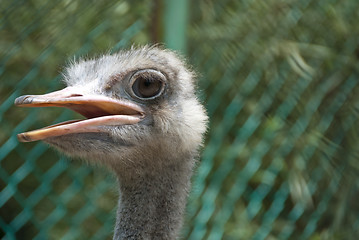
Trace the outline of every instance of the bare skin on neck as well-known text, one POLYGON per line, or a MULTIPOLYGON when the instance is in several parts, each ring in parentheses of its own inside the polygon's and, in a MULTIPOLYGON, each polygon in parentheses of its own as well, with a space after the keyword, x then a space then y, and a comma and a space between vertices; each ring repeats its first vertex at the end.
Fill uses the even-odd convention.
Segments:
MULTIPOLYGON (((174 177, 174 175, 166 174, 168 175, 154 175, 150 176, 146 175, 139 177, 128 185, 120 184, 120 194, 117 213, 117 218, 114 239, 176 239, 182 225, 182 218, 185 207, 187 195, 187 190, 190 186, 190 181, 189 176, 184 177, 179 179, 174 177), (142 230, 138 231, 140 225, 142 230)), ((170 169, 167 173, 172 171, 170 169)))

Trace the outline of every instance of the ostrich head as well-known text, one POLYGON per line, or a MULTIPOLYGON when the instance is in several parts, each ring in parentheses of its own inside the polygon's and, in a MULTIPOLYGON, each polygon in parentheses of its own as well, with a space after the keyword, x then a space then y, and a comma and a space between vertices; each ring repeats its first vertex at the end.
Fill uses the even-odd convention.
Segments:
POLYGON ((114 171, 119 180, 120 194, 118 217, 114 238, 144 237, 162 239, 172 239, 178 234, 192 170, 206 127, 207 118, 204 109, 197 99, 195 93, 194 74, 174 52, 154 47, 143 47, 100 57, 101 58, 73 63, 65 70, 64 77, 67 87, 62 90, 43 95, 27 95, 16 98, 15 105, 27 107, 44 107, 48 106, 65 107, 82 114, 86 119, 82 120, 73 120, 18 135, 20 142, 42 140, 70 156, 81 158, 93 163, 105 165, 114 171), (157 219, 157 225, 153 224, 149 218, 157 219))

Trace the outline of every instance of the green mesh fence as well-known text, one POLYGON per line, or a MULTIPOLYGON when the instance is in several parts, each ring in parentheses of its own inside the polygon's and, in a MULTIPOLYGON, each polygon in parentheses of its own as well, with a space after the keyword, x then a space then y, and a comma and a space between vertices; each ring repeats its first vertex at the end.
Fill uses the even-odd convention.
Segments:
POLYGON ((62 88, 60 71, 67 61, 80 56, 93 56, 138 44, 163 42, 170 47, 184 50, 189 61, 199 73, 199 94, 206 105, 211 121, 201 159, 193 179, 193 188, 189 199, 182 239, 359 239, 359 63, 359 2, 355 0, 267 0, 225 0, 221 1, 201 0, 188 1, 181 5, 174 1, 86 1, 2 0, 0 4, 0 129, 0 238, 5 239, 111 239, 117 201, 114 179, 105 172, 67 159, 40 142, 23 144, 17 141, 15 134, 73 118, 73 112, 60 109, 21 109, 13 106, 14 98, 24 94, 40 94, 62 88))

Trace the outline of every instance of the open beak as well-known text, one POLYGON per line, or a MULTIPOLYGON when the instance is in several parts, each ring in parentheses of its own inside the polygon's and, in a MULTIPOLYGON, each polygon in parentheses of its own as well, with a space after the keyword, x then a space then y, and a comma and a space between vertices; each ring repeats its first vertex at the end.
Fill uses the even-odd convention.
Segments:
POLYGON ((73 87, 68 87, 61 90, 42 95, 27 95, 18 97, 15 101, 15 105, 23 107, 65 107, 79 113, 88 119, 81 120, 72 120, 53 125, 40 129, 18 134, 17 136, 20 142, 28 142, 46 139, 47 138, 65 135, 75 133, 103 132, 105 126, 115 126, 133 124, 140 122, 144 116, 144 112, 141 107, 133 103, 126 101, 122 101, 99 95, 88 95, 81 93, 80 89, 73 87))

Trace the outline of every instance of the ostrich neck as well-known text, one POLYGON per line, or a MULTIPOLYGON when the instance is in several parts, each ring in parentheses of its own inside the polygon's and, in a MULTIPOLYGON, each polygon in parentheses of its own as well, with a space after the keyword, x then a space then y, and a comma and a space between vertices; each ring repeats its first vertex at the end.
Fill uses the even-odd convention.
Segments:
POLYGON ((182 224, 182 218, 190 185, 190 181, 193 163, 187 162, 183 160, 171 165, 162 166, 140 174, 138 173, 124 179, 119 174, 119 194, 120 194, 117 213, 117 218, 113 240, 126 239, 176 239, 182 224))

